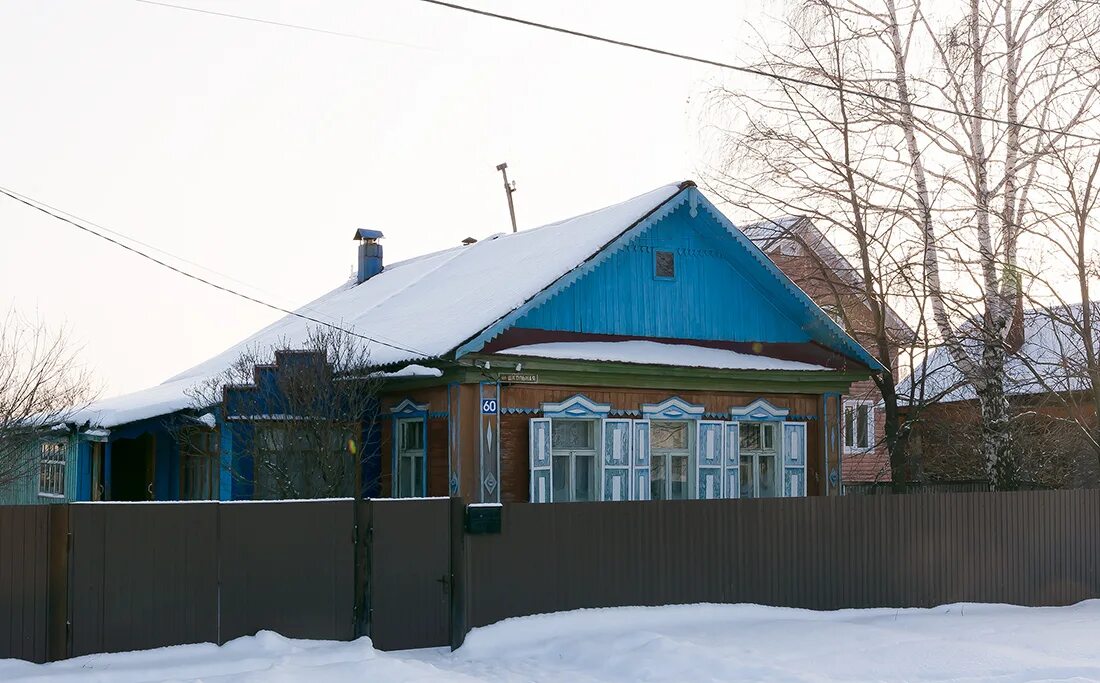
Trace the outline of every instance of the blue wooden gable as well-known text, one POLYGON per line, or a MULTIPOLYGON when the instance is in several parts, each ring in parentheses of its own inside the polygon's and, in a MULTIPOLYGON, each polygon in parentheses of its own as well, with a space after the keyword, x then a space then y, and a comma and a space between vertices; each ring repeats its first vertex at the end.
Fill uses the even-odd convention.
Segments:
POLYGON ((688 186, 600 252, 459 349, 458 355, 476 351, 504 330, 514 327, 599 334, 744 342, 799 343, 815 341, 874 369, 881 369, 878 363, 827 315, 693 186, 688 186), (672 252, 674 274, 670 277, 657 271, 657 252, 672 252))

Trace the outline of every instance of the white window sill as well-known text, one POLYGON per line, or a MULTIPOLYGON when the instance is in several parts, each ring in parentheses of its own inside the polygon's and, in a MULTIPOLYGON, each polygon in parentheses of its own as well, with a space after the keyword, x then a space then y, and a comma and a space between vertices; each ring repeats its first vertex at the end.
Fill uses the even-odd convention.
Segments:
POLYGON ((37 496, 41 498, 64 499, 66 494, 61 494, 45 493, 39 492, 37 496))

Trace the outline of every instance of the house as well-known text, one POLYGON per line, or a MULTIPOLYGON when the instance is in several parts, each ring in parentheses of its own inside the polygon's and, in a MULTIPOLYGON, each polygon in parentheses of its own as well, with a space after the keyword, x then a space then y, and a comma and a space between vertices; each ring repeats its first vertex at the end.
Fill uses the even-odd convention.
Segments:
POLYGON ((261 497, 249 469, 294 450, 274 434, 257 439, 281 408, 240 409, 242 398, 314 359, 295 352, 317 320, 337 323, 367 340, 379 387, 369 416, 349 428, 349 450, 363 449, 362 490, 372 496, 462 496, 471 501, 562 501, 826 495, 840 493, 840 398, 880 366, 689 181, 658 188, 625 202, 542 227, 489 238, 392 264, 384 264, 379 232, 358 231, 359 267, 356 277, 222 353, 150 389, 98 402, 71 418, 65 435, 42 444, 39 476, 14 497, 19 500, 248 499, 261 497), (254 368, 254 380, 226 388, 220 404, 195 405, 194 387, 217 377, 247 349, 281 344, 273 363, 254 368), (235 462, 245 462, 244 477, 227 474, 235 462), (181 442, 183 430, 201 438, 181 442))
MULTIPOLYGON (((1083 304, 1040 306, 1024 309, 1021 301, 1007 339, 1009 352, 1005 368, 1006 392, 1013 417, 1013 432, 1024 484, 1046 487, 1095 486, 1100 479, 1095 439, 1096 409, 1087 354, 1083 342, 1084 316, 1083 304)), ((947 348, 943 345, 931 351, 898 390, 921 404, 912 443, 928 481, 971 481, 982 484, 986 474, 978 455, 980 410, 974 387, 964 378, 947 348)), ((964 326, 960 332, 965 350, 976 358, 978 352, 977 330, 972 326, 964 326)), ((1100 313, 1100 303, 1089 304, 1094 327, 1100 313)))
MULTIPOLYGON (((743 225, 741 230, 793 281, 842 327, 866 348, 875 348, 876 340, 873 308, 865 293, 863 276, 810 219, 803 216, 786 216, 743 225)), ((856 491, 891 481, 891 467, 885 441, 885 414, 881 392, 872 379, 854 382, 851 389, 842 399, 841 434, 843 445, 842 480, 846 489, 856 491)), ((914 339, 916 333, 891 307, 886 306, 886 324, 889 337, 895 341, 893 376, 899 377, 898 352, 904 341, 914 339)))

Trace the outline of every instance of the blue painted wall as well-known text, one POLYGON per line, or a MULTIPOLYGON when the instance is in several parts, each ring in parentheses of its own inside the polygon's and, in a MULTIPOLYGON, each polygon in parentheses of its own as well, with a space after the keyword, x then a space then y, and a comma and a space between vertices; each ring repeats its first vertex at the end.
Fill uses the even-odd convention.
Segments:
POLYGON ((62 433, 56 436, 50 436, 49 439, 67 442, 65 473, 65 497, 40 496, 38 492, 40 447, 35 445, 27 449, 25 456, 30 461, 26 469, 26 476, 0 487, 0 505, 18 505, 62 503, 84 499, 81 495, 81 453, 87 450, 87 443, 75 434, 62 433))
POLYGON ((517 327, 577 332, 713 340, 779 342, 805 342, 811 338, 789 314, 775 306, 790 297, 776 295, 774 283, 759 280, 762 271, 727 235, 724 228, 708 213, 700 210, 694 219, 685 203, 613 254, 592 271, 517 321, 517 327), (655 277, 655 251, 672 251, 675 255, 676 275, 671 281, 655 277))

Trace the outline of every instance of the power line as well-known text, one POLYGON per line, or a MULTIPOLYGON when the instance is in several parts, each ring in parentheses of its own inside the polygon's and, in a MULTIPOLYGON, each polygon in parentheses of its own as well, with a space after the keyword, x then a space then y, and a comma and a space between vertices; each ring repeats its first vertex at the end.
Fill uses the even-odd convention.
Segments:
POLYGON ((269 294, 275 293, 267 291, 229 275, 203 265, 126 234, 112 229, 85 218, 66 211, 41 200, 33 199, 12 190, 7 191, 21 199, 32 201, 41 206, 80 222, 151 250, 160 253, 177 261, 182 262, 249 288, 269 294))
POLYGON ((0 193, 38 211, 124 249, 176 273, 221 291, 285 314, 336 330, 354 337, 413 354, 417 357, 444 360, 435 355, 367 336, 346 328, 274 304, 211 281, 170 264, 121 241, 60 214, 60 210, 50 210, 35 200, 0 186, 0 193))
POLYGON ((346 38, 431 51, 438 51, 429 47, 396 41, 371 37, 352 33, 337 31, 302 25, 222 12, 152 0, 134 0, 140 3, 210 15, 275 26, 300 30, 346 38))
POLYGON ((895 97, 851 90, 839 85, 829 85, 806 79, 769 72, 751 67, 741 66, 617 39, 466 6, 440 0, 418 0, 425 3, 513 23, 636 50, 768 78, 790 83, 902 105, 988 122, 1059 135, 1099 143, 1099 138, 1062 130, 1055 130, 1024 123, 1015 123, 1005 120, 980 114, 968 113, 944 107, 905 101, 895 97))

